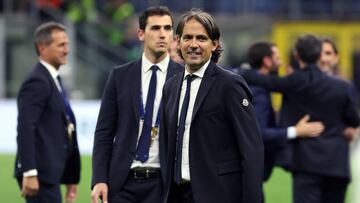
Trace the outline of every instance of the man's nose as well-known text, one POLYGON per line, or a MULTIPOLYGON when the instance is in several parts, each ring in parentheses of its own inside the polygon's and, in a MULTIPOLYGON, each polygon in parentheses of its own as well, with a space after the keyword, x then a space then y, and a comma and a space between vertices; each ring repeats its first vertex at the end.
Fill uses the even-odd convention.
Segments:
POLYGON ((197 48, 198 46, 197 40, 195 39, 194 38, 191 42, 190 47, 193 48, 197 48))
POLYGON ((162 28, 160 30, 160 36, 161 38, 165 38, 165 30, 166 29, 162 28))

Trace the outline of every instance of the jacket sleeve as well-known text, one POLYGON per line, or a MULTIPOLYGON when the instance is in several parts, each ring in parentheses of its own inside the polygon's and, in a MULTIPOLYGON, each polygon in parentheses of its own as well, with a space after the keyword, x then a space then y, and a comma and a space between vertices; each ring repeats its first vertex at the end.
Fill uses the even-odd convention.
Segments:
POLYGON ((98 118, 95 132, 93 149, 92 164, 92 187, 97 183, 106 183, 108 178, 109 165, 110 161, 116 129, 116 125, 118 117, 117 100, 116 86, 115 69, 110 74, 103 95, 99 114, 98 118))
POLYGON ((32 169, 37 169, 37 165, 35 157, 35 139, 38 126, 41 115, 48 101, 49 96, 51 93, 50 85, 46 81, 39 78, 34 78, 34 77, 26 80, 22 86, 19 93, 18 98, 18 124, 17 129, 18 133, 17 137, 18 151, 18 161, 17 166, 20 167, 22 172, 32 169))
POLYGON ((266 95, 267 93, 265 90, 263 91, 252 88, 253 96, 252 104, 253 103, 255 114, 257 119, 264 144, 267 144, 273 146, 282 146, 286 144, 287 138, 287 128, 279 127, 276 126, 275 117, 271 115, 273 115, 273 110, 271 106, 268 105, 271 104, 269 100, 270 98, 266 95))
POLYGON ((264 149, 259 129, 254 112, 253 105, 252 107, 250 100, 251 94, 246 84, 242 81, 240 77, 233 77, 232 80, 227 83, 227 92, 225 97, 225 101, 227 112, 227 114, 231 116, 232 125, 235 129, 234 130, 237 142, 243 161, 243 181, 242 194, 243 200, 240 202, 247 202, 260 203, 262 195, 262 184, 264 169, 264 149))
POLYGON ((296 91, 303 88, 307 83, 303 80, 305 80, 302 76, 302 75, 296 72, 284 77, 281 77, 273 75, 264 75, 260 74, 256 71, 252 70, 247 70, 242 73, 242 75, 246 81, 249 85, 255 85, 260 86, 270 91, 285 93, 289 91, 292 92, 296 91))

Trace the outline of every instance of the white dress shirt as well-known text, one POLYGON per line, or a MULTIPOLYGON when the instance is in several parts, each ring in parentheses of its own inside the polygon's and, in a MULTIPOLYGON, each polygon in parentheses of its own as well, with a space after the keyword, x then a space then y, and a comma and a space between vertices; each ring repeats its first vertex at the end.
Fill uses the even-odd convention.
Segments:
MULTIPOLYGON (((190 132, 192 115, 195 102, 201 82, 203 78, 205 72, 210 62, 210 60, 206 63, 199 69, 195 72, 191 74, 197 76, 197 77, 193 79, 191 83, 189 103, 185 123, 185 127, 183 139, 182 154, 181 173, 182 179, 186 180, 190 180, 190 170, 189 165, 190 167, 189 158, 189 148, 190 132)), ((188 70, 188 67, 186 67, 181 89, 181 91, 179 105, 178 120, 180 120, 180 115, 181 109, 185 95, 187 86, 187 83, 186 76, 190 74, 188 70)))
POLYGON ((291 126, 287 128, 287 138, 291 140, 291 139, 295 139, 297 137, 296 128, 295 126, 291 126))
POLYGON ((48 63, 40 59, 40 63, 48 70, 54 81, 59 91, 61 92, 62 90, 57 78, 59 76, 59 72, 58 71, 55 67, 48 63))
MULTIPOLYGON (((152 73, 151 66, 156 65, 160 68, 156 71, 157 75, 156 94, 154 104, 153 114, 152 121, 152 126, 155 126, 157 116, 162 96, 162 89, 165 82, 170 58, 168 54, 163 60, 156 64, 151 63, 143 53, 142 59, 141 70, 141 77, 142 99, 144 110, 146 107, 146 102, 150 81, 152 73)), ((159 154, 159 142, 158 137, 159 139, 158 133, 155 139, 150 147, 149 152, 149 157, 147 161, 143 163, 139 161, 134 159, 131 168, 138 167, 153 167, 158 168, 160 167, 159 154)), ((141 134, 143 126, 143 120, 140 120, 139 125, 138 141, 139 141, 141 134)), ((159 134, 159 129, 158 132, 159 134)))

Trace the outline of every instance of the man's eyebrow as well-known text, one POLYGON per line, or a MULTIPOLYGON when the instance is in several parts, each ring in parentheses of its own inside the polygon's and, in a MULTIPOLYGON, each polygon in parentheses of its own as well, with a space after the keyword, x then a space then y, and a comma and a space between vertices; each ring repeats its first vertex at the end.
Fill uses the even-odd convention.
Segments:
POLYGON ((170 24, 166 24, 162 25, 158 24, 154 24, 152 25, 148 25, 151 27, 157 26, 160 27, 172 27, 172 25, 170 24))

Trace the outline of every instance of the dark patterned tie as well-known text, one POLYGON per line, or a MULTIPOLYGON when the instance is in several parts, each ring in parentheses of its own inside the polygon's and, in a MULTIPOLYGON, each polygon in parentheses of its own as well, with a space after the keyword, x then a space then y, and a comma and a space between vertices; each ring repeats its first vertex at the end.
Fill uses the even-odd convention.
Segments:
POLYGON ((59 83, 61 88, 61 92, 60 93, 64 102, 66 110, 67 116, 71 123, 74 124, 75 124, 75 117, 71 107, 69 101, 67 97, 66 91, 63 85, 62 80, 60 76, 57 76, 57 79, 59 83))
POLYGON ((154 103, 156 92, 156 88, 157 78, 156 71, 158 70, 158 66, 154 65, 151 67, 152 73, 152 75, 150 81, 147 97, 145 109, 145 113, 142 131, 141 134, 136 152, 136 160, 138 160, 142 162, 143 163, 148 160, 149 156, 149 151, 151 140, 151 131, 152 125, 153 111, 154 103))
POLYGON ((187 83, 186 90, 186 91, 182 105, 180 114, 178 130, 176 148, 176 158, 174 176, 174 181, 178 184, 180 184, 181 180, 181 173, 182 153, 183 139, 185 128, 185 124, 189 103, 190 99, 190 95, 191 83, 194 78, 198 76, 195 75, 187 75, 186 78, 187 83))

